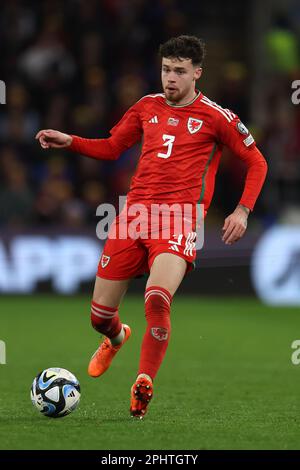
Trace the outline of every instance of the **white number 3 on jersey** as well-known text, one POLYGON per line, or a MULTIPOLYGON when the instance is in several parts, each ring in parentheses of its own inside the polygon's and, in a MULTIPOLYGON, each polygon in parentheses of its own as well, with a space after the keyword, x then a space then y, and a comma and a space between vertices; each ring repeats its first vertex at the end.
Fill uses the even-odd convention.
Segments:
POLYGON ((166 146, 167 148, 167 153, 158 153, 157 156, 165 159, 170 157, 172 152, 173 144, 175 140, 175 136, 171 135, 163 134, 162 139, 163 137, 164 142, 163 146, 166 146))

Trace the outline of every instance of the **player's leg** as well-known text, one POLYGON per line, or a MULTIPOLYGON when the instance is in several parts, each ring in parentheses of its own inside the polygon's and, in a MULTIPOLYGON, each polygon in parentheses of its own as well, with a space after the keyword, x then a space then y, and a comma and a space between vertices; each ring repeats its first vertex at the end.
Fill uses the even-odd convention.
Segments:
POLYGON ((112 345, 116 346, 123 342, 125 333, 119 318, 118 307, 123 297, 126 292, 131 278, 140 273, 145 256, 144 251, 137 246, 135 240, 128 238, 120 239, 118 236, 120 229, 127 229, 126 224, 128 222, 119 216, 112 223, 98 266, 97 274, 92 302, 91 315, 92 326, 100 333, 109 338, 112 345))
POLYGON ((156 256, 151 267, 150 274, 146 287, 145 296, 145 312, 147 324, 146 332, 143 339, 141 351, 139 370, 137 379, 131 390, 131 406, 130 410, 132 415, 141 418, 145 415, 148 403, 150 402, 153 392, 153 387, 152 383, 158 371, 166 352, 171 332, 170 311, 173 296, 178 288, 186 272, 187 266, 187 261, 181 257, 168 253, 162 253, 156 256))
POLYGON ((91 359, 88 369, 89 376, 98 377, 104 373, 110 365, 115 355, 127 340, 130 336, 131 332, 129 326, 121 323, 119 316, 118 307, 123 297, 127 290, 130 280, 109 280, 97 276, 94 291, 91 309, 91 319, 92 325, 96 331, 106 337, 91 359))
POLYGON ((185 275, 187 267, 187 261, 184 259, 174 254, 170 253, 162 253, 156 256, 151 267, 150 274, 146 286, 146 290, 153 286, 159 285, 164 288, 168 290, 171 296, 175 296, 174 295, 181 283, 185 275))
POLYGON ((154 380, 165 354, 168 344, 171 330, 170 311, 173 296, 181 283, 185 275, 187 267, 187 261, 181 257, 168 253, 160 253, 154 260, 146 286, 145 295, 145 313, 147 324, 147 329, 143 340, 140 360, 139 373, 143 373, 148 375, 154 380))
POLYGON ((118 309, 122 299, 128 288, 130 280, 109 280, 97 276, 95 284, 92 302, 91 317, 92 326, 100 333, 110 338, 112 344, 116 345, 121 342, 123 338, 119 338, 120 334, 122 334, 122 327, 119 316, 118 309))
MULTIPOLYGON (((98 268, 92 303, 91 314, 91 319, 93 327, 100 333, 107 336, 96 352, 90 362, 88 371, 91 376, 96 377, 100 376, 108 369, 114 356, 130 336, 131 332, 129 326, 121 323, 118 310, 121 301, 128 287, 130 280, 144 271, 144 265, 147 261, 145 249, 137 243, 137 241, 131 238, 119 239, 113 236, 109 236, 105 244, 98 268)), ((120 219, 116 218, 115 224, 118 225, 120 219)))

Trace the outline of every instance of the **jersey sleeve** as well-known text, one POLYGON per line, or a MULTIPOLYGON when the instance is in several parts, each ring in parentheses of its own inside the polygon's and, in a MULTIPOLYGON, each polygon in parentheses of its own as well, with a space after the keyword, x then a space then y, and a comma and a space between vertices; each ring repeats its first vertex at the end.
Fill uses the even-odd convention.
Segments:
POLYGON ((137 103, 128 110, 117 124, 110 130, 111 137, 104 139, 90 139, 82 138, 78 136, 72 135, 72 143, 69 150, 97 159, 112 160, 116 160, 120 155, 124 151, 132 146, 142 138, 142 128, 138 104, 137 103))
POLYGON ((245 163, 247 167, 247 174, 243 193, 239 203, 247 207, 252 210, 261 191, 267 172, 267 164, 265 159, 258 149, 252 136, 246 127, 234 113, 224 110, 224 113, 218 113, 216 120, 216 132, 218 141, 229 148, 234 154, 234 155, 245 163))
POLYGON ((142 135, 142 125, 140 117, 140 101, 134 105, 128 110, 117 124, 112 128, 110 132, 112 140, 125 150, 133 145, 141 139, 142 135))
POLYGON ((255 147, 255 143, 254 139, 244 124, 240 120, 238 116, 231 112, 227 111, 226 116, 225 115, 225 109, 223 114, 218 114, 216 121, 216 127, 217 137, 221 143, 225 145, 231 149, 237 156, 242 156, 248 154, 247 150, 255 147))

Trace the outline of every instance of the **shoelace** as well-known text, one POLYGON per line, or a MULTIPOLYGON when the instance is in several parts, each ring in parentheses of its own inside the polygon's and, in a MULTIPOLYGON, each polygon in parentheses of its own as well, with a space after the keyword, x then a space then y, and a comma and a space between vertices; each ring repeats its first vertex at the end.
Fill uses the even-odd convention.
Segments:
POLYGON ((102 353, 100 352, 106 349, 110 348, 110 344, 109 342, 105 340, 101 345, 101 346, 98 351, 98 354, 102 353))

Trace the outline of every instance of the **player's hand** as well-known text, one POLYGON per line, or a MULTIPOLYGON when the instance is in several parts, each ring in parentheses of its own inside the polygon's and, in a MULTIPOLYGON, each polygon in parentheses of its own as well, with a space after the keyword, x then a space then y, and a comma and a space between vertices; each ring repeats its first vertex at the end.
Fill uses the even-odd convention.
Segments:
POLYGON ((65 148, 70 146, 72 142, 72 137, 69 135, 55 130, 49 129, 45 130, 42 130, 37 133, 35 137, 35 139, 39 140, 40 144, 43 149, 54 148, 65 148))
POLYGON ((245 207, 237 206, 233 213, 228 216, 225 220, 224 225, 222 229, 224 233, 223 232, 222 240, 226 243, 224 244, 230 245, 234 243, 240 239, 244 234, 246 230, 247 226, 247 221, 250 210, 245 207))

